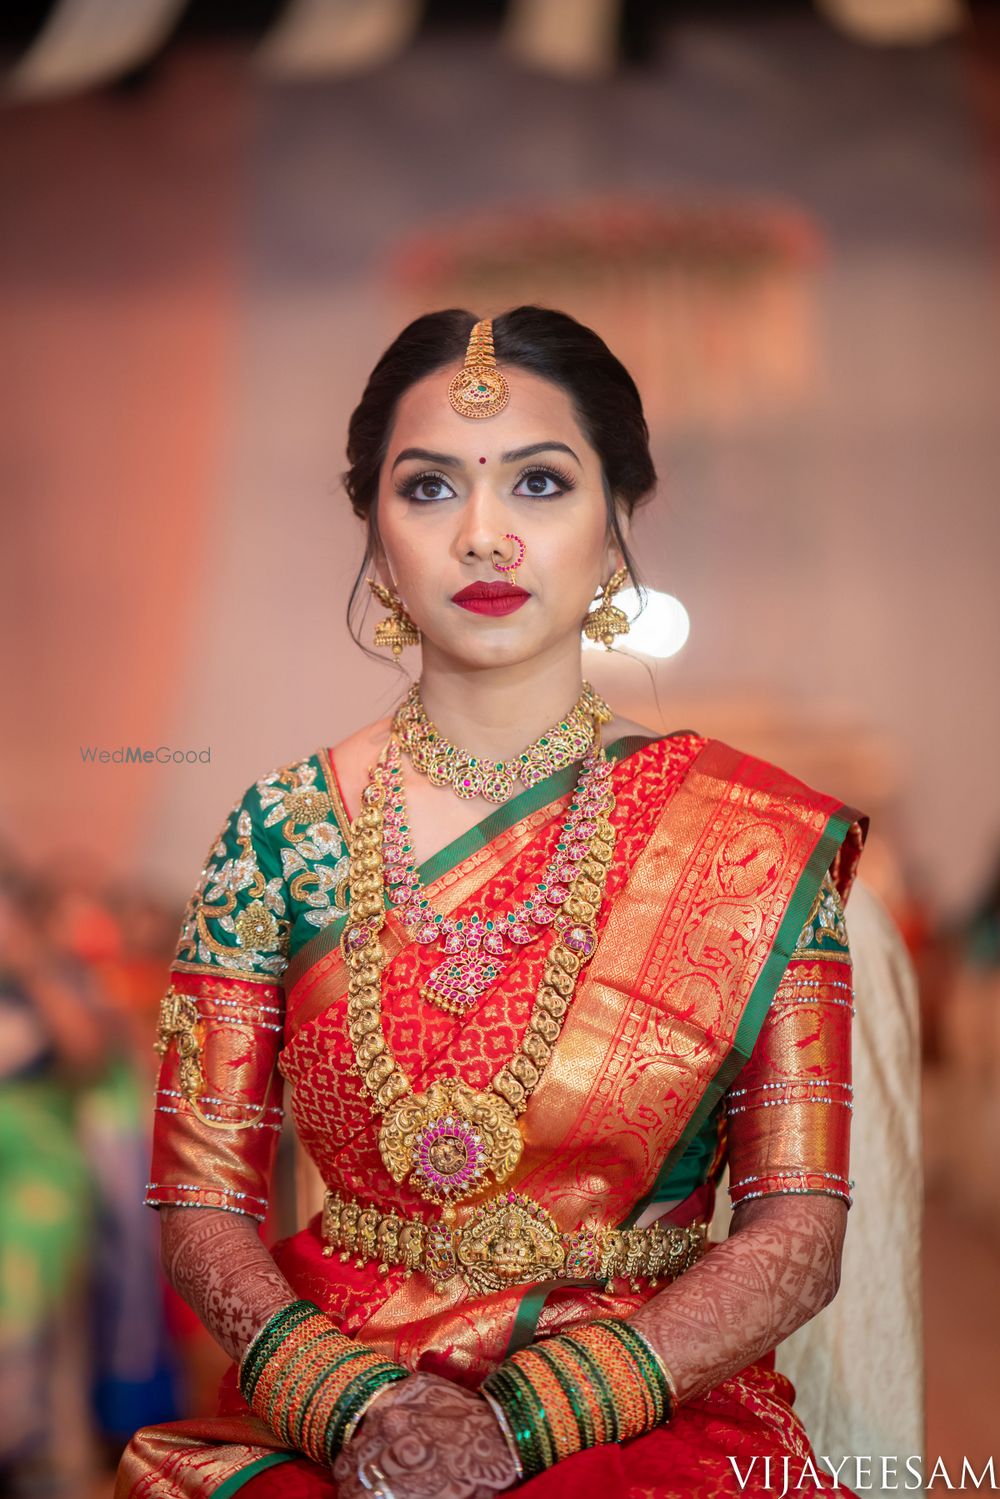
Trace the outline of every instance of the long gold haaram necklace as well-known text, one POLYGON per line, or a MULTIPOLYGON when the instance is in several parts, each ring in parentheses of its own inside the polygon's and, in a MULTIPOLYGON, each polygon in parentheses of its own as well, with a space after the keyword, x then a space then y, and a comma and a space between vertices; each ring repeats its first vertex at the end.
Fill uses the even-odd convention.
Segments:
POLYGON ((521 1159, 522 1140, 517 1121, 540 1080, 559 1035, 580 975, 597 946, 596 923, 614 850, 612 768, 600 743, 600 723, 594 718, 586 767, 592 788, 588 822, 577 828, 587 845, 554 923, 554 936, 521 1044, 481 1093, 455 1078, 439 1078, 418 1094, 387 1043, 383 1027, 381 978, 386 959, 380 936, 385 921, 383 836, 387 798, 392 794, 386 754, 372 770, 352 832, 349 917, 340 943, 348 970, 348 1027, 359 1075, 383 1118, 379 1134, 380 1155, 394 1181, 407 1180, 426 1199, 444 1205, 447 1218, 452 1206, 508 1179, 521 1159))

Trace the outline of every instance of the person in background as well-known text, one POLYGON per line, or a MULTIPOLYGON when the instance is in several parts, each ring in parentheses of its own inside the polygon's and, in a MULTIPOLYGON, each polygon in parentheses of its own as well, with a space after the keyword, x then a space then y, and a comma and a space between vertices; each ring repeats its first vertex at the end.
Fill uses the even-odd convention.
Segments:
POLYGON ((93 1178, 76 1130, 76 1104, 80 1088, 99 1075, 104 1063, 106 1033, 83 966, 47 946, 37 914, 43 894, 7 861, 0 877, 0 1414, 0 1491, 9 1496, 69 1497, 90 1467, 89 1352, 85 1329, 88 1256, 93 1230, 93 1178))

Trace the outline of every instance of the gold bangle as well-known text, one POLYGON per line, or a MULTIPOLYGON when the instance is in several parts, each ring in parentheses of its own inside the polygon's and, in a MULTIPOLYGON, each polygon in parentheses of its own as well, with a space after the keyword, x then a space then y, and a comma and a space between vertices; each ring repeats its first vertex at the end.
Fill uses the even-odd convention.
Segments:
POLYGON ((518 1484, 523 1481, 524 1473, 517 1447, 504 1410, 494 1398, 484 1390, 480 1389, 479 1393, 494 1414, 515 1466, 518 1484))

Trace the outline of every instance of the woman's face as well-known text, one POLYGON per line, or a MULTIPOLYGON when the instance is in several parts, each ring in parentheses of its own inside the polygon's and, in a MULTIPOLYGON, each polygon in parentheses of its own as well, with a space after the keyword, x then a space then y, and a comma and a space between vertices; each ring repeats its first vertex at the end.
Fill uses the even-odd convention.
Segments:
POLYGON ((599 457, 583 435, 565 390, 541 378, 513 367, 505 372, 511 396, 498 416, 477 421, 455 413, 446 394, 453 370, 438 371, 411 386, 399 403, 379 481, 378 520, 388 573, 430 649, 474 667, 510 664, 555 651, 578 648, 581 624, 597 589, 615 568, 618 554, 610 537, 599 457), (524 541, 525 553, 515 584, 528 596, 508 612, 490 612, 497 604, 455 601, 473 583, 505 584, 505 576, 491 565, 494 549, 509 559, 515 550, 504 534, 513 532, 524 541))

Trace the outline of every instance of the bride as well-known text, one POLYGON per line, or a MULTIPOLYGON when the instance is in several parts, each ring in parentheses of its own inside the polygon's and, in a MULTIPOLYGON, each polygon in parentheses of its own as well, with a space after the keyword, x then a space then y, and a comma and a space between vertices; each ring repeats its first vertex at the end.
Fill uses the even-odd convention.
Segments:
POLYGON ((641 402, 632 378, 595 333, 557 311, 525 306, 486 321, 456 310, 427 314, 405 328, 378 361, 349 426, 346 492, 366 530, 368 587, 385 608, 373 645, 419 663, 397 711, 254 781, 225 818, 186 911, 160 1020, 154 1156, 146 1200, 160 1210, 166 1272, 233 1360, 216 1416, 139 1431, 120 1464, 117 1495, 473 1499, 517 1487, 532 1495, 705 1496, 754 1491, 766 1457, 804 1462, 812 1452, 772 1350, 835 1296, 848 1211, 852 981, 843 910, 863 840, 864 818, 774 766, 687 730, 659 736, 616 715, 582 677, 581 631, 610 647, 629 627, 614 594, 637 569, 629 548, 630 518, 656 487, 641 402), (286 1083, 295 1130, 327 1187, 324 1211, 271 1250, 261 1240, 286 1083), (734 1215, 726 1242, 707 1241, 717 1183, 728 1162, 734 1215))

